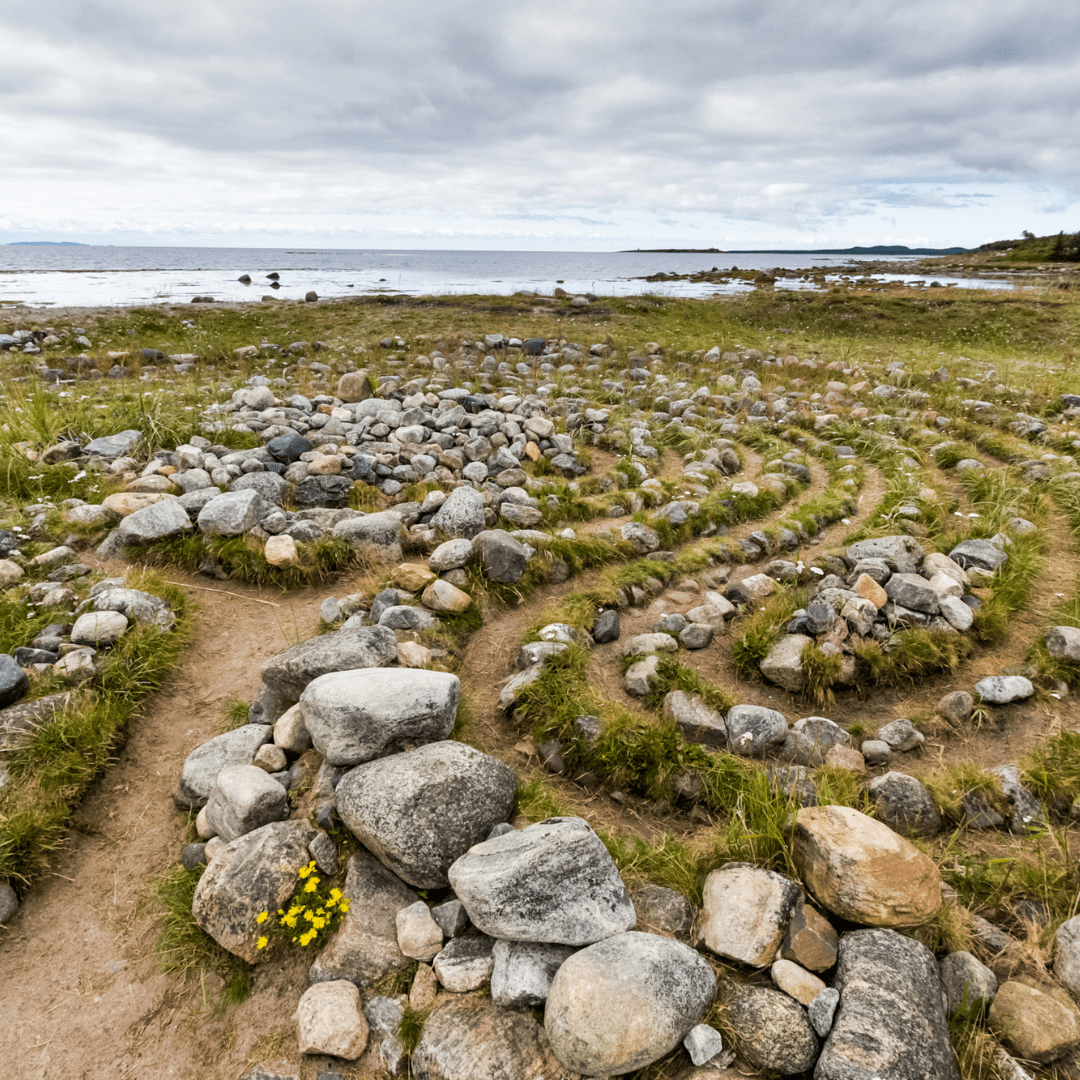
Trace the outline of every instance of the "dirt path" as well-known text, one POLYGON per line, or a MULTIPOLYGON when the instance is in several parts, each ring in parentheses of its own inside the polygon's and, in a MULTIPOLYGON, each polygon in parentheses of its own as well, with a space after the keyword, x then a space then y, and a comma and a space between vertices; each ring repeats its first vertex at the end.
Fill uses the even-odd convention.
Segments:
MULTIPOLYGON (((120 1080, 167 1077, 177 1080, 235 1080, 279 1031, 292 1031, 291 1016, 306 982, 303 971, 279 968, 255 976, 252 996, 221 1019, 192 1019, 216 996, 213 977, 206 987, 162 973, 154 953, 156 925, 137 913, 149 879, 174 864, 186 839, 185 825, 170 801, 185 757, 202 741, 220 732, 224 708, 234 698, 250 700, 257 690, 261 662, 316 630, 319 604, 327 590, 282 595, 229 583, 227 588, 245 599, 199 590, 191 593, 200 608, 195 639, 183 662, 134 726, 116 764, 87 795, 52 873, 31 892, 0 942, 0 979, 4 986, 0 1015, 0 1053, 7 1075, 20 1080, 120 1080), (245 598, 268 599, 280 607, 268 607, 245 598)), ((206 587, 209 579, 172 576, 181 583, 206 587)), ((295 1065, 295 1036, 281 1041, 295 1065)))

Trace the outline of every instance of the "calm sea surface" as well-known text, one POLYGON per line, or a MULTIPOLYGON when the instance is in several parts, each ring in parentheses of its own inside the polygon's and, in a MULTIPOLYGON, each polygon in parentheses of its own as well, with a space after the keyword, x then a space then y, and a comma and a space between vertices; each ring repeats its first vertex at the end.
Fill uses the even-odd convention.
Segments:
MULTIPOLYGON (((572 294, 591 293, 602 296, 653 294, 694 297, 733 293, 754 287, 749 283, 649 282, 642 279, 654 273, 684 273, 737 266, 743 269, 835 269, 857 261, 851 257, 796 254, 668 254, 664 253, 305 249, 16 245, 0 245, 0 303, 20 303, 36 306, 123 306, 188 301, 197 294, 223 301, 257 301, 271 290, 280 298, 301 299, 311 289, 323 298, 384 292, 413 295, 508 294, 523 290, 550 295, 557 286, 572 294), (272 290, 267 274, 279 273, 280 288, 272 290), (236 279, 247 273, 253 282, 245 286, 236 279)), ((963 287, 1010 288, 1011 282, 940 277, 933 279, 963 287)), ((780 279, 777 288, 814 288, 807 279, 780 279)), ((912 274, 875 275, 890 280, 923 280, 913 269, 912 274)))

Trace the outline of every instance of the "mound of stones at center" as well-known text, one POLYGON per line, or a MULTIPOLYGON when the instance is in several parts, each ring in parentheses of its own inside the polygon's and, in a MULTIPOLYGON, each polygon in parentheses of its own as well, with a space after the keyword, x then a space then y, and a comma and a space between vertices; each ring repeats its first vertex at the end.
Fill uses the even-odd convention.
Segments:
MULTIPOLYGON (((904 935, 934 919, 946 898, 937 865, 888 826, 842 806, 803 806, 793 818, 792 859, 797 878, 743 863, 721 865, 704 882, 702 908, 668 887, 650 886, 631 894, 600 837, 579 817, 510 824, 518 779, 500 760, 451 739, 459 691, 454 675, 395 667, 395 634, 383 626, 342 629, 293 647, 266 663, 252 722, 209 741, 188 756, 176 802, 199 809, 201 843, 184 850, 187 864, 208 863, 194 894, 193 913, 198 924, 226 949, 254 964, 268 961, 274 949, 259 949, 257 914, 286 904, 309 860, 340 885, 352 904, 335 932, 313 956, 296 1020, 300 1049, 353 1061, 363 1058, 390 1075, 479 1080, 493 1075, 563 1078, 616 1075, 648 1066, 683 1046, 693 1062, 836 1078, 900 1075, 913 1062, 925 1076, 959 1076, 946 1030, 949 1012, 993 996, 992 975, 963 953, 939 966, 925 946, 904 935), (315 822, 293 813, 286 795, 303 754, 323 760, 314 781, 315 822), (406 1007, 428 1018, 409 1056, 398 1033, 406 1007), (341 822, 361 847, 345 861, 327 829, 341 822), (377 987, 416 964, 408 994, 385 995, 377 987), (748 981, 716 976, 709 957, 757 974, 748 981), (864 1044, 867 1018, 875 1018, 873 1049, 864 1044)), ((1013 1020, 1028 999, 1012 989, 1005 996, 1014 1047, 1046 1039, 1030 1019, 1013 1020)), ((795 737, 816 741, 806 724, 795 737)))
POLYGON ((763 677, 791 692, 803 691, 807 679, 802 655, 807 647, 816 646, 824 655, 840 657, 840 684, 851 684, 856 678, 856 645, 867 641, 888 644, 895 630, 916 627, 950 634, 969 631, 982 602, 969 591, 974 579, 987 579, 1007 560, 1008 537, 1002 534, 990 539, 965 539, 948 554, 927 551, 912 536, 898 535, 860 541, 851 545, 842 556, 832 558, 834 572, 823 575, 806 607, 797 611, 780 638, 759 665, 763 677))

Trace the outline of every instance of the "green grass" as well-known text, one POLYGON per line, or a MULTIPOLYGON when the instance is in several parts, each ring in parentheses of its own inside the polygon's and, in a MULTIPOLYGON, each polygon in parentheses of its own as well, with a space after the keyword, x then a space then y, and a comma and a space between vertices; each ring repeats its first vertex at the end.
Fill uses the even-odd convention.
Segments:
POLYGON ((796 610, 806 601, 805 593, 801 590, 789 590, 780 586, 774 594, 766 600, 764 606, 753 611, 743 620, 741 636, 732 643, 732 659, 740 675, 746 679, 760 680, 760 664, 785 631, 796 610))
POLYGON ((191 535, 159 541, 145 548, 129 548, 127 554, 134 561, 142 561, 151 566, 176 567, 191 572, 198 571, 208 560, 218 563, 231 579, 258 586, 273 586, 285 591, 322 583, 347 570, 366 565, 344 539, 324 536, 310 543, 297 543, 299 562, 294 566, 278 567, 268 563, 263 553, 264 544, 253 538, 191 535))
POLYGON ((205 867, 199 866, 189 871, 178 863, 150 880, 142 905, 143 911, 159 920, 159 934, 155 947, 156 956, 164 971, 180 975, 214 973, 224 980, 225 986, 215 1006, 217 1010, 245 999, 250 991, 251 966, 219 945, 196 924, 192 916, 192 904, 195 891, 205 867))
POLYGON ((190 638, 191 620, 190 602, 183 591, 169 585, 157 575, 149 574, 129 579, 130 586, 151 592, 165 599, 178 615, 177 625, 169 634, 147 624, 131 629, 109 653, 91 689, 76 694, 71 703, 7 759, 11 780, 0 793, 0 877, 9 877, 20 892, 44 872, 66 832, 70 817, 89 785, 105 769, 124 742, 127 727, 143 701, 161 685, 190 638))

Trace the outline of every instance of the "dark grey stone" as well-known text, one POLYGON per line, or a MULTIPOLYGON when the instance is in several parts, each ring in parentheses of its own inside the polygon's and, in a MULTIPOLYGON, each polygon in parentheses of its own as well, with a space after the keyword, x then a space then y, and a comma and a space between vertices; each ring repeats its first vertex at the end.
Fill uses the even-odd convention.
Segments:
POLYGON ((998 980, 992 971, 969 952, 957 951, 946 956, 939 963, 940 976, 947 1000, 949 1017, 958 1016, 964 1019, 978 1019, 989 1006, 997 992, 998 980))
POLYGON ((520 580, 524 574, 528 563, 528 554, 524 546, 512 536, 503 530, 486 530, 476 534, 473 539, 473 549, 488 577, 499 583, 512 584, 520 580))
POLYGON ((28 693, 30 687, 29 678, 27 674, 14 657, 8 654, 0 654, 0 709, 6 708, 18 701, 28 693))
POLYGON ((737 1050, 751 1065, 763 1070, 771 1070, 786 1075, 805 1072, 812 1068, 818 1055, 819 1041, 802 1006, 783 992, 764 986, 729 984, 724 995, 724 1009, 726 1021, 737 1034, 737 1050))
POLYGON ((962 542, 949 553, 949 557, 965 570, 973 568, 994 571, 1007 560, 1006 553, 990 541, 985 539, 970 539, 962 542))
POLYGON ((942 818, 939 810, 926 787, 914 777, 901 773, 891 771, 873 779, 869 786, 869 793, 876 803, 876 817, 900 835, 933 836, 942 830, 942 818))
POLYGON ((349 495, 352 489, 352 481, 348 476, 334 475, 325 476, 309 476, 297 485, 294 494, 294 503, 298 509, 322 507, 331 508, 345 508, 348 504, 349 495))
POLYGON ((933 955, 923 944, 891 930, 865 929, 850 932, 841 937, 837 973, 833 984, 840 994, 840 1004, 833 1028, 822 1050, 815 1073, 815 1080, 871 1080, 875 1077, 888 1077, 892 1080, 961 1080, 949 1037, 940 977, 933 955))
POLYGON ((616 609, 609 609, 600 613, 592 629, 592 639, 598 644, 608 643, 619 640, 620 634, 620 615, 616 609))

